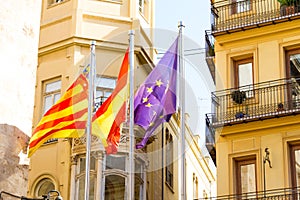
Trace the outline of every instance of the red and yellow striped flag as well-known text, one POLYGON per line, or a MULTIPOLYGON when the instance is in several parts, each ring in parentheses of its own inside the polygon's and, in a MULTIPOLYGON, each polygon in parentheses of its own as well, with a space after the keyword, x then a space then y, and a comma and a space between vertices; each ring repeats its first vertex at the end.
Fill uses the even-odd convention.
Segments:
POLYGON ((45 142, 50 139, 55 138, 72 138, 81 137, 85 133, 85 129, 87 120, 88 102, 88 82, 85 76, 82 73, 69 88, 66 92, 44 115, 33 132, 32 136, 29 143, 29 152, 28 157, 31 157, 34 152, 45 142))
POLYGON ((129 94, 128 73, 129 68, 128 55, 128 50, 127 50, 122 63, 117 82, 116 87, 112 93, 96 112, 93 117, 92 130, 93 135, 95 135, 100 138, 106 150, 106 154, 116 153, 120 138, 120 134, 121 124, 125 121, 126 109, 126 102, 128 98, 129 94))

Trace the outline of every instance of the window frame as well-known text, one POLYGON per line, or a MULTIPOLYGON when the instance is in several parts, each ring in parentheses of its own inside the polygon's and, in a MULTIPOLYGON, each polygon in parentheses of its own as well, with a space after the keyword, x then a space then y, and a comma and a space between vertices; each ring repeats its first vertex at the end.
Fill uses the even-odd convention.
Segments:
MULTIPOLYGON (((43 177, 45 178, 41 178, 37 183, 34 189, 34 196, 37 197, 42 197, 39 194, 41 188, 44 184, 48 182, 48 183, 52 184, 53 187, 50 188, 48 192, 55 189, 56 187, 54 182, 51 178, 47 177, 43 177)), ((46 194, 42 194, 42 195, 46 195, 47 193, 46 194)))
POLYGON ((48 3, 48 7, 49 7, 62 3, 66 1, 70 1, 68 0, 48 0, 47 3, 48 3))
MULTIPOLYGON (((299 75, 293 75, 292 77, 291 68, 291 59, 290 61, 291 56, 298 54, 300 54, 300 48, 295 49, 285 50, 285 74, 288 81, 290 81, 287 88, 287 102, 292 102, 290 103, 289 104, 289 109, 298 108, 299 108, 299 80, 296 81, 295 78, 299 77, 299 75)), ((298 68, 297 70, 299 71, 298 68)))
POLYGON ((250 57, 249 57, 242 59, 235 60, 233 61, 234 71, 234 87, 237 88, 244 87, 240 85, 239 76, 240 78, 239 70, 240 72, 239 67, 240 65, 245 64, 251 63, 252 65, 252 70, 251 68, 252 74, 252 83, 250 84, 254 85, 254 67, 253 56, 250 57))
MULTIPOLYGON (((255 164, 254 165, 255 174, 254 172, 255 183, 255 191, 256 193, 258 184, 257 169, 257 160, 255 155, 251 155, 242 157, 236 158, 234 158, 234 166, 235 184, 234 186, 236 194, 243 194, 242 191, 241 168, 243 166, 255 164)), ((248 191, 247 193, 249 193, 248 191)))
POLYGON ((296 48, 298 49, 286 50, 285 53, 285 60, 286 68, 285 66, 286 76, 287 78, 291 78, 291 73, 290 69, 291 71, 290 60, 290 56, 297 54, 300 54, 300 48, 296 48))
POLYGON ((41 115, 43 115, 57 102, 54 102, 55 98, 53 97, 57 94, 59 94, 59 98, 61 98, 62 86, 62 82, 61 77, 57 77, 52 79, 43 81, 42 84, 43 89, 42 92, 42 110, 41 108, 42 112, 41 115), (54 83, 56 82, 60 82, 60 89, 58 89, 48 92, 46 90, 47 85, 54 83), (45 109, 45 99, 47 96, 51 96, 52 102, 51 106, 46 110, 45 109))
MULTIPOLYGON (((78 156, 77 160, 75 178, 75 195, 76 199, 74 200, 81 200, 79 199, 80 195, 80 181, 86 182, 85 181, 85 174, 86 172, 85 167, 86 159, 85 155, 81 155, 83 156, 78 156), (85 169, 81 169, 82 166, 85 169)), ((91 157, 90 170, 89 168, 90 176, 90 187, 93 183, 94 186, 94 190, 92 196, 93 194, 94 199, 96 199, 97 189, 97 174, 98 164, 97 159, 93 157, 91 157)), ((91 190, 89 193, 89 198, 91 198, 91 190)), ((83 192, 85 188, 84 184, 83 183, 83 192)))
POLYGON ((236 0, 232 0, 231 11, 231 13, 232 15, 237 14, 248 12, 252 10, 252 0, 241 0, 243 1, 236 0), (245 10, 239 11, 239 5, 241 4, 250 4, 246 6, 248 6, 248 7, 250 8, 245 10))
POLYGON ((293 188, 296 187, 297 187, 297 181, 296 177, 297 173, 296 171, 297 171, 295 167, 296 160, 295 159, 295 152, 296 150, 300 150, 300 144, 299 142, 297 143, 289 144, 290 163, 291 177, 291 183, 293 188))
MULTIPOLYGON (((42 82, 42 101, 41 105, 40 120, 44 114, 61 98, 62 88, 62 82, 61 77, 57 77, 55 78, 43 81, 42 82), (54 83, 56 82, 60 82, 60 88, 49 92, 46 91, 46 88, 48 84, 54 83), (52 102, 52 103, 48 109, 46 110, 45 111, 46 97, 51 96, 52 102), (59 94, 59 98, 55 101, 55 95, 56 95, 59 94)), ((56 138, 51 138, 45 142, 44 143, 43 145, 54 143, 55 143, 59 140, 56 138)))
POLYGON ((144 19, 147 21, 149 20, 150 12, 149 14, 150 10, 149 12, 150 7, 149 9, 150 4, 149 6, 149 1, 147 0, 139 0, 138 3, 138 10, 140 14, 143 18, 144 19))
POLYGON ((114 77, 104 76, 97 75, 96 77, 96 81, 95 85, 96 89, 95 97, 95 108, 98 109, 110 95, 106 96, 104 95, 106 91, 112 93, 116 86, 117 82, 117 78, 114 77), (115 84, 113 88, 105 87, 104 85, 98 84, 97 85, 97 81, 101 82, 101 79, 108 79, 115 82, 114 84, 115 84), (99 92, 103 94, 101 96, 97 96, 96 94, 99 92))

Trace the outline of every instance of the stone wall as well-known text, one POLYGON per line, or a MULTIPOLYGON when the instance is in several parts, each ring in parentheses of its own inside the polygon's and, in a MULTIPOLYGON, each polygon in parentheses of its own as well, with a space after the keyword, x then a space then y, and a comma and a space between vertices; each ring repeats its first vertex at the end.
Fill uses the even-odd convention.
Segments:
POLYGON ((12 126, 5 124, 0 124, 0 184, 0 191, 4 191, 18 195, 22 196, 26 196, 27 188, 28 165, 23 165, 19 164, 19 156, 20 152, 26 153, 26 150, 29 138, 27 135, 14 126, 12 126))

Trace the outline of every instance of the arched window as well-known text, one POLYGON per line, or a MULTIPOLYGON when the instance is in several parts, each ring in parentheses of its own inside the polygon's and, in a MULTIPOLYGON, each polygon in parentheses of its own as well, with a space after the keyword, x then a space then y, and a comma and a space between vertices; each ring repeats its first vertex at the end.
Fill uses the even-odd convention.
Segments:
POLYGON ((117 175, 107 175, 105 179, 105 200, 122 199, 124 199, 125 195, 125 178, 117 175))
POLYGON ((52 180, 48 178, 43 178, 45 179, 40 180, 37 185, 35 189, 35 196, 38 197, 42 197, 42 195, 44 195, 48 194, 49 191, 54 190, 55 190, 55 186, 52 180))

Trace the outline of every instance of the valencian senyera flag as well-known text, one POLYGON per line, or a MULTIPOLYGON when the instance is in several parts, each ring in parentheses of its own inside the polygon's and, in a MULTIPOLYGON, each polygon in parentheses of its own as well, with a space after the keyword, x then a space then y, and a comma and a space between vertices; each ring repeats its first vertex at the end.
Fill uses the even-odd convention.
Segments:
POLYGON ((117 149, 119 144, 120 136, 120 132, 122 127, 122 123, 126 120, 126 104, 129 94, 128 70, 129 70, 128 50, 127 50, 122 63, 115 88, 112 93, 104 102, 96 112, 93 117, 92 122, 92 134, 100 138, 105 148, 107 154, 117 153, 117 149))
POLYGON ((45 142, 50 139, 57 138, 72 138, 81 137, 85 132, 86 124, 87 120, 88 104, 88 82, 86 78, 83 74, 80 74, 78 78, 74 82, 67 90, 64 94, 43 116, 38 124, 34 130, 31 138, 29 144, 29 150, 28 157, 31 157, 34 152, 45 142))
POLYGON ((135 94, 134 103, 134 120, 135 124, 141 126, 145 130, 145 134, 141 141, 135 145, 137 149, 142 148, 145 146, 150 136, 152 135, 156 128, 164 122, 168 122, 171 118, 172 114, 176 112, 176 87, 178 55, 177 51, 178 49, 178 37, 151 72, 135 94))

